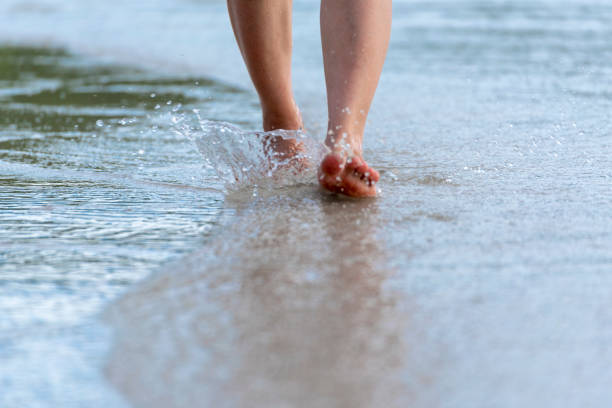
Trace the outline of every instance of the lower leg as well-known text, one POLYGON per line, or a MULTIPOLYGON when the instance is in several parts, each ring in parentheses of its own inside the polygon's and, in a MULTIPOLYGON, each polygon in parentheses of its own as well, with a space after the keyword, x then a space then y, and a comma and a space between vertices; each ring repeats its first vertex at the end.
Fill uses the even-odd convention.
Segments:
POLYGON ((263 116, 263 127, 265 131, 277 129, 298 129, 302 127, 301 118, 293 97, 291 82, 291 59, 292 45, 291 12, 292 4, 291 0, 227 0, 230 17, 236 38, 250 75, 260 99, 263 116))
POLYGON ((367 117, 383 66, 389 41, 391 21, 391 0, 323 0, 321 7, 321 29, 328 103, 329 120, 326 144, 335 153, 326 158, 322 164, 320 181, 323 186, 331 190, 353 195, 376 195, 373 183, 378 180, 378 174, 362 161, 362 140, 367 117))

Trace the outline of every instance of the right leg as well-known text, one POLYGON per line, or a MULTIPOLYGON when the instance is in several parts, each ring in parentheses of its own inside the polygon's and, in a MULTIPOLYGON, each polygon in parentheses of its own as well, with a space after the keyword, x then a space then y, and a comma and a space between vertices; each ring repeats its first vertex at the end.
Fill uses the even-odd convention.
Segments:
POLYGON ((250 75, 259 96, 262 110, 264 131, 279 129, 295 130, 303 127, 299 111, 293 97, 291 81, 292 24, 292 0, 227 0, 230 17, 236 38, 250 75))
POLYGON ((391 0, 321 0, 321 28, 328 101, 329 120, 327 137, 325 142, 332 152, 322 161, 319 181, 322 186, 331 191, 359 197, 376 195, 375 184, 379 177, 376 171, 368 166, 362 158, 362 140, 367 117, 383 66, 389 40, 391 24, 391 0))

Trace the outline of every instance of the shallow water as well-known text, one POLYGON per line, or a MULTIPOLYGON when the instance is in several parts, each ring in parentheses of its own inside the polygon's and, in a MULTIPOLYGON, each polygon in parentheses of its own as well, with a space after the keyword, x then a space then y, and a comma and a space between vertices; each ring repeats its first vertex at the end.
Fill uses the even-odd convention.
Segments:
MULTIPOLYGON (((92 5, 69 1, 23 2, 9 0, 0 6, 0 37, 8 44, 0 48, 0 406, 227 406, 606 407, 610 404, 612 317, 608 303, 612 268, 611 29, 612 7, 606 1, 475 1, 394 2, 393 42, 367 130, 365 155, 381 173, 381 198, 366 201, 340 200, 318 192, 311 172, 269 174, 258 129, 259 111, 231 37, 221 2, 128 2, 92 5)), ((308 1, 295 2, 295 84, 306 122, 307 159, 320 157, 320 138, 326 125, 316 11, 308 1)))

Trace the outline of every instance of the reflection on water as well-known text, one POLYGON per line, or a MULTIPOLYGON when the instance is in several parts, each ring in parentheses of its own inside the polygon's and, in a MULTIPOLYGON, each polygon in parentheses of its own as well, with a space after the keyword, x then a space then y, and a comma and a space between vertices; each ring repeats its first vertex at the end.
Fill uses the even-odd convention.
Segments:
MULTIPOLYGON (((137 277, 162 260, 182 252, 185 243, 209 227, 218 211, 222 186, 201 170, 201 161, 191 142, 170 130, 184 106, 194 103, 209 116, 223 119, 235 102, 232 98, 245 98, 237 89, 206 79, 159 76, 138 69, 107 64, 96 60, 75 57, 62 51, 22 47, 1 47, 0 52, 0 173, 2 199, 0 216, 4 282, 18 283, 32 279, 73 288, 76 273, 86 282, 94 284, 98 276, 130 265, 133 277, 137 277), (228 103, 216 103, 212 110, 207 107, 211 95, 222 92, 228 103), (179 241, 168 241, 168 235, 181 236, 179 241), (201 191, 218 192, 204 196, 201 191), (61 278, 70 274, 71 279, 61 278)), ((122 273, 115 281, 121 286, 131 279, 122 273)))
POLYGON ((205 78, 160 75, 95 59, 78 57, 60 50, 3 45, 0 49, 0 311, 0 406, 80 406, 110 399, 96 368, 105 347, 104 336, 90 318, 109 300, 157 266, 188 251, 214 228, 221 209, 223 184, 202 168, 202 161, 192 142, 171 130, 186 112, 196 107, 210 119, 229 120, 237 103, 247 112, 254 107, 245 91, 205 78), (58 383, 62 385, 92 392, 73 393, 57 392, 58 383))
POLYGON ((110 320, 117 329, 117 337, 108 368, 109 379, 137 406, 262 406, 329 407, 404 406, 419 380, 403 378, 398 374, 411 357, 410 336, 406 337, 410 324, 409 302, 384 285, 393 272, 387 265, 388 255, 380 244, 379 217, 376 201, 340 201, 322 196, 310 187, 291 189, 250 202, 232 203, 238 207, 235 220, 207 249, 190 257, 188 261, 162 272, 130 293, 110 310, 110 320))

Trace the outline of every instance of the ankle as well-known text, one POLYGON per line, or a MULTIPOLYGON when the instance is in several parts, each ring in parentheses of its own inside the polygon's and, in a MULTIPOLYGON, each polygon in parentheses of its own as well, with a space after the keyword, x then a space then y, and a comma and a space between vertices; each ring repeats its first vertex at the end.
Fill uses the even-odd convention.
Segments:
POLYGON ((264 108, 262 109, 263 119, 263 125, 264 131, 270 131, 279 129, 290 130, 298 130, 303 128, 303 124, 300 112, 295 103, 293 103, 280 109, 268 109, 264 108))
POLYGON ((330 148, 332 152, 341 154, 343 156, 362 156, 362 138, 361 134, 339 128, 338 130, 328 129, 327 135, 325 141, 326 146, 330 148))

